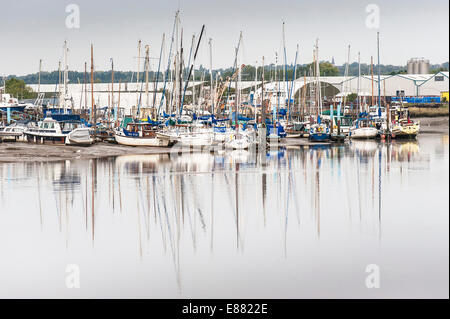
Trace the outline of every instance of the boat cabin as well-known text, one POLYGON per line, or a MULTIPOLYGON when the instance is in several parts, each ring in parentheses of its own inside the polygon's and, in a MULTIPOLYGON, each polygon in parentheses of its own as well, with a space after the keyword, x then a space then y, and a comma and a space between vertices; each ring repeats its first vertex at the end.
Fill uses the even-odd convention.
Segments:
POLYGON ((156 137, 156 132, 157 132, 154 126, 148 123, 128 123, 124 129, 123 130, 126 136, 132 137, 151 138, 156 137))

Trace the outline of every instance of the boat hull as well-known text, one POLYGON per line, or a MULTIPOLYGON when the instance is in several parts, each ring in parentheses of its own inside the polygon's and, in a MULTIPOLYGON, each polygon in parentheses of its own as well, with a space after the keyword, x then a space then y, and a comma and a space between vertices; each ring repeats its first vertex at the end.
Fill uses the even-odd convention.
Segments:
POLYGON ((329 141, 331 137, 331 135, 326 133, 310 133, 309 136, 309 140, 312 142, 320 142, 329 141))
POLYGON ((116 135, 115 138, 117 143, 121 145, 132 146, 137 146, 158 147, 167 147, 169 144, 169 139, 167 139, 156 137, 149 138, 131 137, 116 135))
POLYGON ((350 137, 353 139, 371 139, 376 137, 378 133, 378 131, 376 128, 372 127, 365 127, 361 128, 351 129, 350 133, 350 137))
POLYGON ((250 147, 250 143, 245 139, 241 138, 243 139, 233 139, 233 140, 226 143, 225 144, 225 148, 229 149, 238 150, 245 150, 249 148, 250 147))
POLYGON ((58 135, 57 134, 53 135, 41 134, 25 133, 27 140, 30 143, 43 144, 54 144, 61 145, 65 144, 67 135, 62 135, 64 134, 58 135))
POLYGON ((66 141, 66 145, 71 145, 88 146, 93 144, 95 140, 91 137, 90 130, 87 128, 78 128, 68 134, 66 141))
POLYGON ((397 139, 403 138, 407 139, 408 138, 415 139, 420 130, 420 126, 417 124, 413 124, 415 125, 399 126, 395 126, 392 128, 391 137, 394 138, 399 138, 397 139))

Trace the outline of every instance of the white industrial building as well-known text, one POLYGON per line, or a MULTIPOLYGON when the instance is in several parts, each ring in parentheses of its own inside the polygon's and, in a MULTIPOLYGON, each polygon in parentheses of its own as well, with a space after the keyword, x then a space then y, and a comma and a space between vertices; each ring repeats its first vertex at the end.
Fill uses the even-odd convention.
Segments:
MULTIPOLYGON (((442 92, 449 92, 449 72, 440 72, 436 74, 409 74, 387 75, 380 76, 380 88, 382 96, 440 96, 442 92)), ((124 108, 126 114, 130 114, 139 102, 142 107, 153 106, 154 90, 153 83, 149 84, 148 95, 145 85, 133 83, 122 83, 119 90, 119 83, 114 83, 114 104, 124 108), (120 103, 119 101, 119 92, 120 90, 120 103)), ((338 76, 320 78, 322 85, 330 85, 334 87, 337 94, 357 93, 358 85, 358 76, 352 76, 348 77, 338 76)), ((92 106, 91 95, 91 87, 88 83, 86 92, 83 84, 68 84, 68 95, 72 98, 74 108, 76 109, 92 106)), ((94 88, 94 103, 99 107, 111 105, 111 84, 105 83, 95 83, 94 88)), ((371 96, 373 83, 373 95, 378 96, 378 77, 365 75, 359 78, 359 89, 360 95, 371 96)), ((279 98, 276 92, 279 86, 279 97, 287 99, 285 85, 285 81, 264 83, 266 92, 273 92, 273 99, 279 98)), ((245 81, 240 84, 240 89, 247 89, 252 91, 256 83, 256 100, 261 97, 261 82, 245 81)), ((294 89, 291 95, 292 99, 305 84, 316 82, 314 78, 306 77, 306 83, 304 78, 300 78, 294 81, 294 89)), ((41 92, 58 94, 59 88, 54 85, 40 85, 41 92)), ((159 83, 154 105, 160 105, 162 94, 163 83, 159 83)), ((37 93, 38 85, 28 85, 37 93)), ((166 90, 171 90, 173 84, 167 83, 166 90)), ((166 102, 164 98, 162 105, 164 110, 166 102)), ((195 82, 197 89, 201 82, 195 82)), ((189 89, 186 94, 191 94, 189 89)), ((190 83, 190 89, 194 83, 190 83)), ((236 85, 232 82, 231 87, 236 85)))

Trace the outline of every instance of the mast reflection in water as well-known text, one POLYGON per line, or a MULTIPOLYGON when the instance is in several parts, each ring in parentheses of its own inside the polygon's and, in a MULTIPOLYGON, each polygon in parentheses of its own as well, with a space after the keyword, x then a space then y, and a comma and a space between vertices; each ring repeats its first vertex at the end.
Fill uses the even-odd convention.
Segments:
POLYGON ((51 163, 0 163, 0 253, 2 257, 0 268, 0 297, 142 297, 159 298, 184 297, 188 298, 245 297, 260 298, 339 297, 426 297, 448 295, 448 196, 448 157, 448 143, 434 136, 424 136, 418 141, 379 143, 372 141, 352 141, 346 146, 298 148, 268 150, 266 155, 239 150, 224 154, 196 153, 180 155, 134 155, 103 159, 79 160, 51 163), (382 270, 382 287, 374 291, 365 287, 365 266, 376 263, 382 270), (64 276, 67 263, 80 265, 81 289, 72 290, 65 287, 64 276))

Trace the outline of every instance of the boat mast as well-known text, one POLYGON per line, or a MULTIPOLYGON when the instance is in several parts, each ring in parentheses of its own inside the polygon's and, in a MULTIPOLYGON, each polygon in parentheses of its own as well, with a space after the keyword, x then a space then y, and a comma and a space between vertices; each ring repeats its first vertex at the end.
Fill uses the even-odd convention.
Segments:
POLYGON ((264 101, 265 93, 265 89, 264 85, 265 79, 265 74, 264 55, 262 58, 262 84, 261 103, 261 117, 262 127, 265 127, 266 121, 266 116, 265 99, 264 101))
POLYGON ((59 109, 58 111, 59 113, 62 105, 61 98, 62 94, 61 89, 61 80, 62 82, 61 75, 61 61, 58 61, 58 96, 59 94, 58 103, 58 107, 59 109))
POLYGON ((240 132, 239 131, 239 108, 241 104, 241 92, 240 88, 241 84, 241 68, 239 64, 239 58, 237 59, 238 63, 238 82, 236 88, 236 94, 235 113, 235 123, 236 133, 240 132))
POLYGON ((68 54, 67 40, 65 40, 64 43, 64 80, 64 94, 63 105, 64 113, 66 113, 66 99, 68 95, 68 71, 67 52, 68 54))
MULTIPOLYGON (((114 65, 113 58, 111 58, 111 104, 109 114, 109 118, 111 113, 111 112, 114 108, 114 65)), ((109 122, 108 125, 111 126, 110 120, 107 122, 109 122)))
POLYGON ((87 104, 87 64, 85 61, 84 76, 84 87, 85 99, 84 108, 86 111, 88 107, 87 104))
MULTIPOLYGON (((302 116, 302 121, 305 121, 305 117, 306 103, 306 96, 308 87, 306 83, 306 69, 303 73, 303 92, 302 111, 301 118, 302 116)), ((300 98, 300 92, 299 94, 299 100, 300 98)))
POLYGON ((119 113, 118 115, 120 108, 121 92, 121 79, 119 79, 118 97, 118 101, 117 106, 115 113, 114 120, 115 118, 115 123, 118 119, 118 117, 119 113))
POLYGON ((195 50, 192 65, 191 62, 191 57, 192 51, 195 41, 195 35, 193 35, 189 60, 189 70, 186 82, 185 83, 183 94, 181 108, 180 113, 180 117, 183 109, 185 95, 189 82, 192 72, 193 74, 193 80, 192 99, 192 103, 194 106, 195 102, 195 63, 197 55, 201 41, 204 31, 205 27, 205 25, 203 25, 201 31, 196 48, 195 50))
MULTIPOLYGON (((156 113, 156 109, 155 107, 157 91, 159 78, 160 69, 162 57, 163 50, 165 42, 165 34, 163 34, 160 51, 160 54, 158 63, 158 67, 157 72, 154 78, 154 91, 152 109, 154 113, 156 113)), ((159 114, 154 114, 154 118, 158 119, 159 114)))
POLYGON ((180 116, 181 118, 181 113, 182 93, 183 73, 183 63, 184 65, 183 56, 183 27, 181 30, 180 46, 179 65, 179 81, 178 94, 178 98, 177 111, 180 111, 180 116))
MULTIPOLYGON (((285 63, 284 70, 284 83, 285 93, 286 98, 289 98, 289 91, 287 75, 287 55, 286 50, 285 31, 285 23, 283 20, 282 29, 282 36, 284 55, 284 65, 285 63)), ((289 110, 288 111, 289 113, 289 110)))
POLYGON ((254 108, 254 114, 255 124, 257 120, 257 103, 256 98, 257 82, 258 68, 257 63, 259 62, 255 61, 255 79, 254 94, 253 98, 254 108))
POLYGON ((38 98, 40 94, 41 75, 42 63, 42 59, 40 59, 39 62, 39 68, 38 83, 38 98))
POLYGON ((316 39, 316 67, 317 85, 318 90, 317 94, 318 98, 319 114, 322 114, 322 98, 321 91, 320 72, 319 51, 319 47, 318 42, 319 44, 319 39, 316 39))
POLYGON ((214 97, 213 82, 212 63, 212 38, 209 39, 210 59, 210 91, 211 115, 214 114, 214 97))
POLYGON ((362 111, 361 109, 360 96, 360 79, 361 75, 360 60, 360 52, 358 52, 358 73, 357 90, 357 106, 358 110, 361 114, 362 111))
POLYGON ((344 108, 345 111, 345 106, 347 99, 347 87, 349 70, 350 58, 350 51, 351 47, 352 46, 348 45, 348 52, 347 61, 345 69, 344 77, 345 85, 344 95, 342 98, 343 102, 342 105, 344 108))
POLYGON ((280 82, 278 78, 278 54, 279 53, 275 52, 275 80, 277 87, 277 102, 276 106, 273 110, 273 127, 275 133, 276 125, 276 119, 279 107, 280 107, 280 82))
MULTIPOLYGON (((294 69, 293 73, 292 82, 289 90, 287 91, 289 92, 288 97, 288 120, 291 120, 291 114, 290 109, 292 92, 295 92, 295 82, 297 69, 297 59, 299 50, 299 46, 297 43, 296 53, 294 63, 294 69)), ((295 107, 295 93, 294 94, 294 109, 295 107)))
POLYGON ((371 56, 371 85, 372 87, 371 96, 372 94, 371 99, 371 105, 375 104, 374 103, 374 80, 373 63, 373 56, 371 56))
POLYGON ((381 117, 381 89, 380 84, 381 86, 380 79, 380 61, 379 42, 379 32, 377 32, 377 53, 378 57, 377 61, 378 67, 377 65, 378 77, 378 116, 381 117))
MULTIPOLYGON (((168 57, 168 62, 167 67, 164 78, 164 84, 162 92, 162 95, 158 109, 157 115, 159 116, 160 110, 162 106, 163 102, 165 98, 167 82, 170 76, 170 79, 172 75, 170 67, 171 67, 171 59, 173 44, 175 42, 174 35, 175 37, 175 32, 178 19, 179 11, 176 11, 174 22, 172 34, 170 47, 168 57)), ((167 111, 167 106, 166 109, 167 111)))
POLYGON ((141 40, 138 40, 138 56, 137 67, 136 84, 136 100, 137 98, 136 106, 138 106, 139 102, 139 96, 138 89, 139 85, 140 69, 140 62, 141 56, 140 58, 141 52, 141 40))
POLYGON ((92 124, 96 125, 96 112, 94 96, 94 71, 93 52, 93 44, 91 44, 91 118, 92 124))
POLYGON ((144 61, 145 67, 145 79, 146 83, 145 87, 146 99, 146 107, 150 106, 149 105, 149 45, 146 45, 145 48, 145 63, 144 61))

